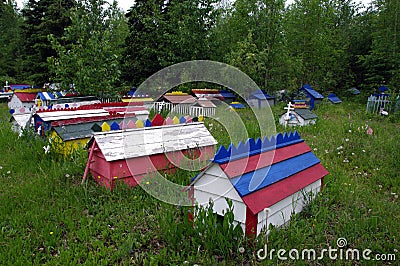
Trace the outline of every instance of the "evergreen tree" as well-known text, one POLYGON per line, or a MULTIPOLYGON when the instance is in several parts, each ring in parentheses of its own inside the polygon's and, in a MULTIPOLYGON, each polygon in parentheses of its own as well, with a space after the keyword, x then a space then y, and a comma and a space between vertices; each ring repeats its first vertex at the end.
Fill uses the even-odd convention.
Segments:
POLYGON ((51 34, 51 40, 53 47, 57 52, 56 56, 51 57, 49 61, 54 76, 57 81, 61 83, 64 89, 73 84, 76 91, 81 93, 102 96, 109 93, 114 94, 121 74, 119 61, 121 60, 122 50, 122 46, 127 35, 128 30, 125 18, 121 11, 117 6, 117 3, 110 4, 104 0, 86 0, 77 2, 76 7, 71 10, 71 25, 67 27, 62 38, 57 38, 51 34))
POLYGON ((74 0, 60 0, 56 1, 50 0, 29 0, 22 11, 22 14, 24 19, 21 30, 23 40, 22 43, 23 47, 22 51, 23 67, 23 74, 26 80, 29 80, 37 85, 42 85, 50 81, 50 71, 48 67, 47 60, 50 57, 55 55, 55 52, 50 43, 48 36, 51 35, 58 39, 62 36, 66 27, 71 24, 68 16, 68 12, 74 5, 74 0))
POLYGON ((19 57, 20 49, 20 35, 19 29, 21 22, 21 18, 17 11, 15 1, 11 0, 0 2, 0 33, 1 31, 0 40, 1 45, 0 48, 0 75, 2 85, 6 80, 10 81, 10 78, 18 78, 21 73, 20 66, 20 61, 19 57))

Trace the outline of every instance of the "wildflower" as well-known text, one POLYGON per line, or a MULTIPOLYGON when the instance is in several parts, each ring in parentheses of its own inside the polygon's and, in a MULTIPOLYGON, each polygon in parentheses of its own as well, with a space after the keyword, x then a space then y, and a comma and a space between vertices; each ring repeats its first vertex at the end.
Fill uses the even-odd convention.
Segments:
POLYGON ((397 194, 393 196, 395 197, 393 198, 398 199, 398 195, 397 194))
POLYGON ((366 132, 368 135, 373 135, 373 129, 370 127, 369 126, 366 132))
POLYGON ((48 154, 50 151, 50 145, 46 145, 48 146, 43 146, 43 147, 45 154, 48 154))
POLYGON ((367 151, 363 150, 361 151, 364 153, 367 151))
POLYGON ((381 169, 377 168, 374 170, 378 171, 381 169))
POLYGON ((238 249, 241 254, 243 254, 245 251, 246 250, 242 247, 241 247, 238 249))
POLYGON ((349 161, 347 158, 343 160, 344 163, 348 163, 349 161))
POLYGON ((396 195, 396 193, 392 192, 391 191, 391 195, 396 195))
POLYGON ((351 133, 352 132, 351 128, 348 132, 351 133))
POLYGON ((382 185, 378 185, 379 188, 382 189, 382 185))
POLYGON ((149 185, 151 183, 148 181, 144 184, 149 185))
POLYGON ((392 250, 396 253, 398 253, 398 250, 396 249, 392 250))
POLYGON ((65 177, 68 178, 71 176, 69 174, 65 174, 65 177))
POLYGON ((189 261, 184 261, 183 264, 185 265, 189 264, 189 261))
POLYGON ((353 152, 350 154, 353 156, 356 154, 353 152))
POLYGON ((344 140, 347 142, 350 140, 347 138, 344 140))
POLYGON ((355 169, 358 169, 358 166, 355 166, 355 169))
POLYGON ((325 153, 328 154, 330 152, 327 150, 325 150, 325 153))
POLYGON ((361 175, 363 173, 359 172, 358 171, 358 175, 361 175))
POLYGON ((52 231, 51 230, 49 234, 52 235, 53 235, 54 232, 52 231))
POLYGON ((2 165, 1 167, 0 165, 0 170, 3 169, 2 165))
POLYGON ((316 151, 319 149, 315 148, 312 150, 316 151))
POLYGON ((367 176, 369 174, 365 173, 364 172, 364 176, 367 176))
POLYGON ((339 146, 338 148, 337 146, 337 150, 339 150, 343 149, 343 146, 339 146))

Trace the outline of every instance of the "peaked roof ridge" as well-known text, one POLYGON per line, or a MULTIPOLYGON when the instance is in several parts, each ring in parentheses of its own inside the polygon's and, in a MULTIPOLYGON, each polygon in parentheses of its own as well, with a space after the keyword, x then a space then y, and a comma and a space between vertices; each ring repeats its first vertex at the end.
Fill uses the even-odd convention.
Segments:
POLYGON ((247 157, 271 150, 290 145, 303 141, 297 131, 287 133, 287 132, 272 135, 269 139, 268 137, 253 139, 255 138, 250 138, 245 142, 240 141, 236 147, 232 142, 227 149, 222 144, 218 149, 212 161, 219 164, 224 163, 230 161, 234 161, 242 158, 247 157))

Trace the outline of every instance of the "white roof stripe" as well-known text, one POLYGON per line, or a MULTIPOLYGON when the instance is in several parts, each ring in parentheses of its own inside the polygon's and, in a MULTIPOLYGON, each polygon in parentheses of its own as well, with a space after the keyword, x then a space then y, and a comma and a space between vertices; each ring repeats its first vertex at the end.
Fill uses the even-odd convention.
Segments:
POLYGON ((94 136, 95 140, 107 161, 113 161, 157 154, 168 152, 184 150, 191 148, 202 147, 216 145, 217 142, 206 128, 203 123, 192 123, 190 124, 183 124, 144 128, 95 133, 94 136))

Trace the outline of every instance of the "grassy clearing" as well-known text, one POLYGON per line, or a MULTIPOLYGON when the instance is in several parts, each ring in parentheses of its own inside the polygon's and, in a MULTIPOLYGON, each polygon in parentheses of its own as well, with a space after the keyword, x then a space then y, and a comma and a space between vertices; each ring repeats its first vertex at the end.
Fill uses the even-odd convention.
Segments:
MULTIPOLYGON (((365 264, 376 265, 377 261, 363 261, 330 260, 327 256, 321 261, 298 260, 279 261, 275 253, 274 260, 258 261, 255 252, 265 244, 262 236, 257 243, 242 239, 230 224, 232 218, 228 215, 224 221, 218 221, 214 216, 206 220, 207 210, 203 210, 201 215, 207 222, 193 225, 187 222, 187 208, 171 206, 158 201, 148 195, 139 187, 130 189, 121 184, 112 193, 99 186, 91 179, 84 185, 80 184, 85 164, 85 151, 65 160, 54 154, 43 154, 44 142, 31 136, 20 138, 10 131, 9 118, 6 104, 0 104, 0 183, 0 265, 26 265, 33 264, 66 265, 70 264, 123 265, 157 264, 170 265, 194 264, 205 265, 215 264, 310 265, 332 264, 341 265, 365 264)), ((364 114, 364 105, 345 103, 336 106, 325 104, 319 105, 316 111, 320 118, 316 125, 297 129, 300 134, 312 148, 330 173, 326 178, 323 192, 299 215, 295 216, 287 226, 278 230, 272 229, 268 242, 268 249, 301 250, 305 248, 319 250, 330 247, 335 248, 337 238, 345 237, 349 248, 372 249, 371 257, 379 253, 396 255, 398 261, 400 222, 399 224, 400 164, 399 140, 400 124, 397 117, 386 118, 364 114), (366 127, 372 127, 373 135, 366 134, 366 127)), ((229 144, 225 131, 215 121, 206 121, 214 136, 225 145, 229 144)), ((183 184, 188 183, 195 173, 180 171, 170 179, 183 184)), ((246 128, 252 128, 250 135, 257 131, 250 119, 245 119, 246 128)), ((281 114, 284 106, 280 105, 273 108, 274 114, 281 114)), ((281 126, 277 125, 277 132, 286 131, 281 126)), ((385 265, 390 262, 378 262, 385 265)))

